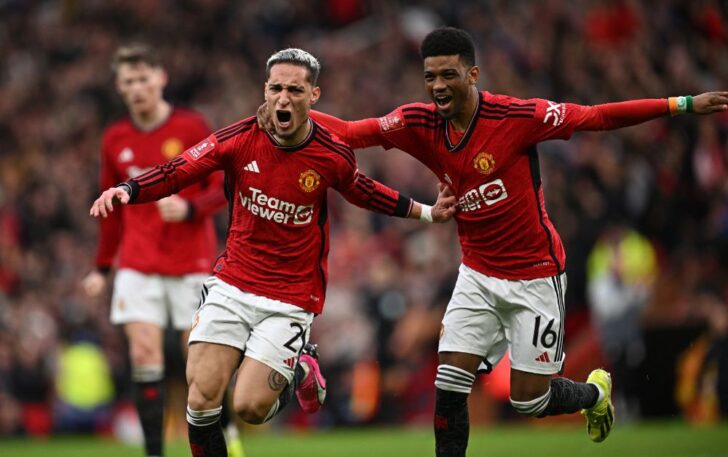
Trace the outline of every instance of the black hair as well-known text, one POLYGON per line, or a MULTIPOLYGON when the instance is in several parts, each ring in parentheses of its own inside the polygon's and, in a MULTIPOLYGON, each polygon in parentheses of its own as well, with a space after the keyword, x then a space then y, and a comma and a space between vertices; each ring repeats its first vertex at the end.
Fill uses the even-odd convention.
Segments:
POLYGON ((470 35, 464 30, 452 27, 443 27, 430 32, 424 39, 421 44, 420 51, 422 59, 433 56, 440 56, 459 55, 460 59, 467 65, 471 67, 475 65, 475 52, 474 43, 470 35))

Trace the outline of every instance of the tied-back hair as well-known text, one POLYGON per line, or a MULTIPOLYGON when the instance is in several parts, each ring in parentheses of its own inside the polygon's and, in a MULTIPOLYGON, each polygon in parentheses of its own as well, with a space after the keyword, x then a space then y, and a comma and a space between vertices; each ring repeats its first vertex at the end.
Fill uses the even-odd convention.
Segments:
POLYGON ((314 86, 316 86, 318 77, 320 72, 321 66, 317 59, 312 55, 306 51, 296 48, 288 48, 274 53, 268 60, 266 66, 266 79, 270 78, 270 69, 276 64, 286 63, 305 67, 308 71, 308 75, 307 80, 314 86))
POLYGON ((471 67, 475 65, 475 54, 474 43, 470 35, 464 30, 452 27, 443 27, 430 32, 422 41, 420 50, 422 59, 433 56, 442 56, 459 55, 462 62, 471 67))
POLYGON ((138 42, 122 45, 116 50, 111 62, 111 69, 115 74, 122 64, 138 64, 143 63, 154 68, 162 68, 162 63, 155 49, 146 43, 138 42))

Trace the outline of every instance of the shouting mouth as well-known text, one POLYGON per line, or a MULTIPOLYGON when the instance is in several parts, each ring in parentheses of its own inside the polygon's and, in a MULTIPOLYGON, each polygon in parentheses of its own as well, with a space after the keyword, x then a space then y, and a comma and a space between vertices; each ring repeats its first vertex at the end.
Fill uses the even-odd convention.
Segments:
POLYGON ((292 114, 290 111, 276 110, 276 116, 278 123, 281 128, 286 129, 291 126, 292 114))
POLYGON ((451 105, 453 98, 452 96, 448 95, 435 95, 434 100, 439 110, 447 110, 451 105))

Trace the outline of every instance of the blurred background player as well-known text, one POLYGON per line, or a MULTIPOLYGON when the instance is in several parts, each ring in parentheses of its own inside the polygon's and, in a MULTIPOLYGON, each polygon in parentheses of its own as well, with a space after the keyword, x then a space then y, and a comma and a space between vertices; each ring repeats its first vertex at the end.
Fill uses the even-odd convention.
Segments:
MULTIPOLYGON (((143 432, 147 456, 161 456, 163 451, 164 373, 163 334, 168 324, 181 333, 182 350, 185 355, 192 317, 199 304, 201 286, 212 267, 217 249, 217 242, 212 215, 226 205, 222 174, 216 173, 185 190, 154 203, 124 208, 105 219, 101 219, 95 269, 82 282, 89 296, 97 296, 105 289, 107 276, 118 254, 118 259, 111 308, 111 323, 123 325, 128 341, 134 397, 143 432)), ((155 166, 177 156, 210 133, 209 125, 199 113, 171 105, 162 96, 168 77, 157 54, 149 45, 139 43, 121 47, 114 54, 111 66, 116 79, 116 87, 130 115, 109 125, 103 134, 100 185, 103 190, 118 182, 139 176, 155 166)), ((230 447, 235 457, 243 454, 235 426, 226 427, 233 443, 230 447)))
POLYGON ((670 114, 690 113, 709 114, 728 110, 728 92, 714 92, 694 96, 651 99, 587 106, 536 99, 524 100, 477 90, 476 84, 481 71, 476 65, 473 39, 463 30, 445 26, 428 34, 421 43, 425 85, 434 104, 414 103, 401 106, 385 117, 348 122, 315 111, 312 116, 356 149, 375 145, 401 149, 422 162, 451 187, 458 201, 457 222, 463 256, 458 279, 443 320, 440 339, 434 424, 438 457, 465 456, 469 432, 467 399, 479 369, 489 372, 509 350, 511 366, 510 381, 510 403, 521 414, 538 417, 582 411, 587 420, 587 430, 591 440, 599 443, 607 437, 614 421, 609 372, 594 369, 584 384, 553 375, 561 372, 564 359, 565 255, 561 240, 545 211, 536 144, 541 141, 570 138, 575 131, 618 129, 670 114))
POLYGON ((275 126, 272 133, 258 128, 255 117, 244 119, 213 134, 171 161, 103 192, 89 211, 93 217, 112 215, 114 203, 145 203, 173 194, 219 170, 225 170, 233 196, 226 250, 217 261, 213 276, 203 284, 203 301, 192 326, 187 371, 189 388, 187 413, 190 445, 194 457, 223 457, 226 452, 220 421, 222 395, 236 369, 234 407, 241 419, 252 424, 265 423, 281 412, 295 393, 305 413, 317 412, 325 400, 326 384, 317 364, 315 349, 307 343, 313 317, 322 312, 326 293, 328 244, 327 190, 332 187, 357 206, 387 215, 439 222, 449 221, 455 210, 455 199, 443 188, 434 207, 419 204, 359 173, 353 151, 308 118, 310 108, 320 98, 320 88, 316 85, 321 65, 310 53, 299 49, 285 49, 274 54, 267 60, 264 96, 275 126))

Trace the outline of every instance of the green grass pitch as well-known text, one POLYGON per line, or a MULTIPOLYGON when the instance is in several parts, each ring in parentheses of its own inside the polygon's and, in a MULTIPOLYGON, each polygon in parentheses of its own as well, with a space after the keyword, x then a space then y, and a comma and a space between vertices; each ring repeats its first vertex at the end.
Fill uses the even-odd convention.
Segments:
MULTIPOLYGON (((467 456, 508 457, 524 456, 529 457, 613 456, 618 457, 728 457, 728 424, 702 427, 690 427, 680 422, 617 426, 605 443, 595 444, 589 441, 584 430, 570 425, 539 426, 513 425, 473 429, 467 456)), ((389 429, 337 430, 318 430, 304 433, 285 431, 245 434, 244 439, 246 457, 406 457, 434 456, 432 433, 426 429, 389 429)), ((77 438, 54 438, 46 441, 30 440, 0 440, 0 457, 140 457, 144 454, 140 448, 126 446, 112 441, 81 437, 77 438)), ((190 453, 185 442, 168 443, 166 457, 189 457, 190 453)))

